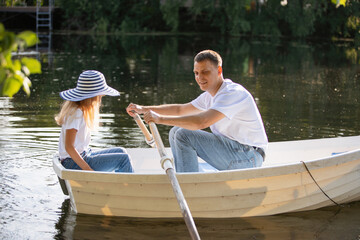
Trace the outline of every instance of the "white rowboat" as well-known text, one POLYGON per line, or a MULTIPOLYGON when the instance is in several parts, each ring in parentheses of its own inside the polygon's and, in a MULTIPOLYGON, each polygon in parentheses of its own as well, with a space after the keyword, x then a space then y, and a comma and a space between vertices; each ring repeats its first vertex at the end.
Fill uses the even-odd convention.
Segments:
MULTIPOLYGON (((271 215, 290 212, 303 211, 360 200, 360 136, 270 143, 264 165, 259 168, 223 171, 208 170, 202 160, 198 159, 201 166, 205 166, 203 172, 193 173, 177 173, 176 175, 188 205, 194 218, 228 218, 271 215)), ((53 167, 59 178, 63 179, 71 200, 72 209, 78 213, 113 216, 143 217, 152 218, 182 218, 176 198, 166 175, 160 165, 157 149, 148 148, 127 149, 132 158, 135 173, 116 173, 69 170, 64 168, 55 157, 53 161, 53 167)), ((166 152, 171 156, 171 151, 167 147, 166 152)))

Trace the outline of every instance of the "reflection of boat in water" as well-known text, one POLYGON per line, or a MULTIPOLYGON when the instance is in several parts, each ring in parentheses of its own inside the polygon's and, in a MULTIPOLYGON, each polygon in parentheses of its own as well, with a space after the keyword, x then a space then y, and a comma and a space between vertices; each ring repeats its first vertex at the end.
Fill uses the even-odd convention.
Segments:
MULTIPOLYGON (((350 137, 281 142, 270 143, 264 166, 260 168, 224 171, 208 171, 197 173, 178 173, 177 177, 192 214, 196 218, 227 218, 272 215, 276 214, 317 209, 322 207, 359 200, 360 196, 360 136, 350 137)), ((56 158, 53 163, 54 170, 60 178, 65 180, 66 186, 69 193, 73 209, 79 213, 113 216, 164 218, 182 217, 168 179, 159 165, 156 149, 145 148, 127 149, 132 158, 136 173, 114 173, 65 170, 56 158)))
MULTIPOLYGON (((313 239, 320 239, 335 240, 339 239, 350 240, 358 239, 360 220, 360 201, 343 207, 331 207, 310 211, 294 213, 290 213, 274 216, 240 218, 214 219, 196 219, 196 224, 200 234, 203 239, 225 239, 229 240, 236 239, 290 239, 294 240, 313 239)), ((134 240, 153 239, 189 239, 188 232, 183 220, 179 218, 165 219, 116 217, 75 214, 71 213, 69 207, 69 201, 65 200, 63 207, 63 213, 56 226, 58 232, 56 239, 130 239, 134 240)))

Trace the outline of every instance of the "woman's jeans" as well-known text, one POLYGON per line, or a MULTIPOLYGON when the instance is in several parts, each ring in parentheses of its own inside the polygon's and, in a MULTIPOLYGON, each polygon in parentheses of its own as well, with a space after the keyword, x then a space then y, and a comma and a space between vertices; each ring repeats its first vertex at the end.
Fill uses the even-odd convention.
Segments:
POLYGON ((217 135, 201 130, 189 130, 177 127, 173 127, 170 131, 169 136, 169 140, 175 162, 175 167, 177 172, 199 172, 198 157, 199 157, 218 170, 226 170, 246 168, 259 167, 263 164, 263 157, 251 146, 241 144, 236 141, 223 136, 217 135))
MULTIPOLYGON (((80 154, 82 158, 86 161, 91 168, 96 171, 105 171, 112 172, 110 171, 121 172, 133 172, 133 169, 131 163, 130 157, 127 153, 125 149, 120 147, 112 148, 92 152, 91 149, 80 154)), ((82 170, 71 158, 66 158, 61 162, 63 166, 67 169, 71 169, 82 170)))

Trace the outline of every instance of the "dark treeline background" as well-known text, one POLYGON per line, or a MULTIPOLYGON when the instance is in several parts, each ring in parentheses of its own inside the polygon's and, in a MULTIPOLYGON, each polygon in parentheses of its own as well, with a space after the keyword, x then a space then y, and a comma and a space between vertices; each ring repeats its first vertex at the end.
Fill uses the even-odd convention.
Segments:
MULTIPOLYGON (((232 36, 244 35, 249 36, 269 36, 303 38, 353 38, 356 42, 360 43, 360 0, 354 0, 218 0, 93 0, 55 0, 57 21, 61 19, 57 27, 62 30, 90 31, 96 33, 120 33, 169 32, 209 32, 232 36)), ((21 2, 27 5, 36 5, 36 0, 21 1, 17 0, 12 2, 21 2)), ((9 5, 9 0, 2 0, 1 5, 9 5)), ((42 4, 47 5, 49 0, 43 0, 42 4)))
POLYGON ((282 36, 305 37, 313 36, 320 37, 344 37, 359 38, 360 22, 360 1, 347 1, 345 7, 342 5, 338 6, 329 0, 291 0, 287 1, 273 0, 264 1, 256 0, 228 0, 224 1, 214 0, 147 0, 136 0, 132 1, 124 0, 59 0, 59 6, 64 12, 64 27, 77 30, 92 30, 98 32, 142 32, 151 31, 210 32, 233 35, 245 34, 257 36, 261 35, 282 36))

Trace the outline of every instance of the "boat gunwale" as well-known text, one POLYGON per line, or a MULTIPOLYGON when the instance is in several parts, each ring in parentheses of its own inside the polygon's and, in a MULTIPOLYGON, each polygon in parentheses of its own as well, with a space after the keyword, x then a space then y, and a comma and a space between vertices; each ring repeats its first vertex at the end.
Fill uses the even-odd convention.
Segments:
MULTIPOLYGON (((343 164, 357 159, 360 160, 360 149, 356 149, 335 155, 325 157, 302 162, 302 161, 291 163, 266 166, 255 168, 229 170, 214 172, 179 173, 176 173, 178 179, 180 183, 187 183, 218 182, 234 180, 253 179, 278 176, 281 175, 302 173, 307 171, 304 165, 304 162, 309 170, 313 170, 326 167, 343 164)), ((53 167, 56 173, 61 179, 68 180, 107 182, 114 182, 123 183, 125 182, 149 184, 169 182, 165 173, 124 173, 104 172, 96 171, 98 172, 79 170, 73 170, 65 169, 60 163, 57 158, 54 157, 53 162, 53 167)))

